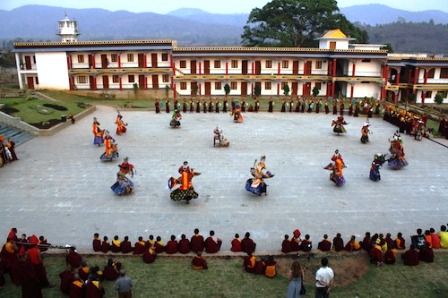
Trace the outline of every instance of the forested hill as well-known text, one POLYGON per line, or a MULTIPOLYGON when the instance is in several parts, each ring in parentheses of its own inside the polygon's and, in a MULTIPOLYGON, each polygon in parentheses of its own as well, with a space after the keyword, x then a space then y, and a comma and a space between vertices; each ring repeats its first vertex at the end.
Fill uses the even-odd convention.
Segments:
MULTIPOLYGON (((0 41, 4 47, 12 48, 12 40, 31 41, 55 41, 60 39, 56 35, 57 23, 67 13, 69 17, 77 19, 81 33, 79 40, 156 39, 172 39, 177 40, 179 46, 231 46, 240 45, 243 28, 248 18, 248 14, 212 14, 199 9, 192 9, 182 8, 165 15, 153 13, 134 13, 126 11, 110 11, 102 9, 76 9, 38 5, 27 5, 8 11, 0 9, 0 41)), ((358 5, 353 7, 341 8, 341 12, 347 14, 347 19, 368 31, 370 43, 381 44, 390 44, 395 52, 406 52, 411 53, 420 52, 448 54, 448 14, 441 11, 411 12, 393 9, 386 6, 358 5), (373 25, 372 16, 377 22, 373 25), (395 23, 384 24, 387 21, 395 23), (379 17, 379 12, 383 17, 379 17)))
POLYGON ((425 53, 444 54, 448 56, 448 25, 436 24, 431 22, 427 23, 416 23, 394 22, 395 23, 373 26, 360 26, 368 32, 369 38, 369 43, 376 44, 381 44, 390 43, 394 52, 405 53, 425 53))

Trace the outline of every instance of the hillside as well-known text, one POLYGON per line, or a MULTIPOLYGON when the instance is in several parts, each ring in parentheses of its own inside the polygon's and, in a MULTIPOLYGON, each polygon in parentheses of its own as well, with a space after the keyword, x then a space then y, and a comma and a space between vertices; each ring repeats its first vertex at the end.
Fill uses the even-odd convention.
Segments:
MULTIPOLYGON (((179 46, 226 46, 239 45, 242 32, 249 14, 211 14, 200 9, 182 8, 171 12, 165 15, 147 12, 143 13, 134 13, 122 10, 113 12, 103 9, 76 9, 38 5, 27 5, 10 11, 0 10, 0 41, 5 44, 13 40, 56 41, 57 21, 63 18, 66 13, 69 17, 78 19, 81 35, 79 40, 144 39, 170 39, 177 40, 179 46)), ((387 6, 370 4, 372 5, 357 5, 340 9, 350 21, 366 29, 369 34, 370 42, 382 44, 390 43, 395 51, 410 52, 424 52, 447 53, 448 30, 448 14, 441 11, 412 12, 394 9, 387 6)))

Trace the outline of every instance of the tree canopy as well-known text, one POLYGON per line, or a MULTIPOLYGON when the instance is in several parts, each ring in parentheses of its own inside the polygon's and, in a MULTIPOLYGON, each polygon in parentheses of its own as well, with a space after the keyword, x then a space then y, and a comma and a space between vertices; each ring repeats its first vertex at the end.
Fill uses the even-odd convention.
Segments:
POLYGON ((262 8, 255 8, 251 11, 241 36, 243 45, 248 46, 302 47, 317 46, 317 41, 313 40, 323 34, 328 30, 335 29, 341 29, 346 35, 356 39, 356 43, 368 43, 368 37, 367 32, 357 27, 347 20, 345 16, 340 13, 336 0, 272 0, 262 8))

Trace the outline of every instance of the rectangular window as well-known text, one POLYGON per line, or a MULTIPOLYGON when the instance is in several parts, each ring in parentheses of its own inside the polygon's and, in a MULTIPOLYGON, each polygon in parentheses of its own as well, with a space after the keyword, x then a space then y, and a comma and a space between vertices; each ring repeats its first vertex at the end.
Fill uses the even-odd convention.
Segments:
POLYGON ((316 61, 316 66, 315 64, 316 69, 320 69, 318 70, 322 69, 322 61, 316 61))
POLYGON ((321 82, 316 82, 315 85, 315 87, 319 90, 321 90, 321 82))
POLYGON ((135 76, 133 75, 128 75, 128 82, 130 83, 134 83, 135 81, 135 76))
POLYGON ((118 62, 118 58, 117 54, 111 54, 111 62, 118 62))
POLYGON ((162 80, 164 83, 169 82, 169 75, 168 74, 164 74, 162 77, 162 80))
POLYGON ((186 90, 187 88, 187 83, 185 82, 181 82, 180 85, 180 89, 182 90, 186 90))
POLYGON ((78 64, 79 63, 84 63, 84 55, 77 55, 78 64))
POLYGON ((112 78, 112 82, 115 83, 119 83, 119 76, 117 75, 113 75, 112 78))
POLYGON ((362 62, 365 63, 370 63, 371 61, 371 59, 362 59, 362 62))
POLYGON ((441 68, 440 77, 442 79, 448 78, 448 68, 441 68))
POLYGON ((168 54, 166 53, 162 53, 161 57, 162 61, 168 61, 168 54))
POLYGON ((221 90, 222 89, 222 85, 221 82, 215 82, 215 90, 221 90))
POLYGON ((289 68, 289 61, 287 60, 282 60, 282 68, 289 68))
POLYGON ((179 64, 180 62, 180 68, 186 68, 187 63, 186 62, 185 60, 180 60, 179 64))
POLYGON ((39 78, 37 77, 35 77, 35 84, 38 85, 39 83, 39 78))
POLYGON ((231 63, 231 68, 238 68, 238 60, 232 60, 231 63))
POLYGON ((427 74, 427 78, 434 78, 435 74, 435 69, 433 68, 429 70, 427 74))
POLYGON ((76 79, 77 83, 80 84, 86 84, 87 82, 87 76, 77 76, 76 79))
POLYGON ((238 82, 231 82, 231 90, 237 90, 237 85, 238 87, 237 83, 238 82))
POLYGON ((272 60, 266 60, 265 64, 265 68, 270 68, 268 69, 272 68, 272 60))
POLYGON ((214 68, 217 69, 221 68, 221 61, 219 60, 214 60, 214 68))
POLYGON ((134 62, 134 54, 127 54, 127 61, 130 62, 134 62))
POLYGON ((271 90, 272 89, 272 85, 271 82, 265 82, 264 86, 265 90, 271 90))

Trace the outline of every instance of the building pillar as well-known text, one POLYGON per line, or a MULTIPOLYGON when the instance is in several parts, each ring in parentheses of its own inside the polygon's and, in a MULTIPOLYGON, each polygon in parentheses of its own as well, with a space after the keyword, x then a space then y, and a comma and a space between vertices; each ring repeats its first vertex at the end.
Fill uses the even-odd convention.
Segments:
POLYGON ((228 62, 226 62, 225 65, 225 75, 228 75, 228 62))
POLYGON ((122 91, 123 90, 122 83, 122 77, 120 74, 119 79, 119 90, 122 91))
POLYGON ((15 53, 16 66, 18 75, 19 85, 20 89, 24 89, 23 82, 23 78, 21 72, 21 64, 20 55, 19 53, 15 53))
POLYGON ((356 66, 355 62, 352 62, 352 77, 355 77, 355 74, 356 66))
POLYGON ((280 75, 281 73, 281 64, 282 63, 278 62, 277 69, 277 74, 280 75))
POLYGON ((418 83, 419 69, 418 67, 415 68, 414 79, 414 85, 418 83))
POLYGON ((174 83, 172 83, 173 97, 175 100, 177 97, 177 91, 176 93, 177 85, 174 83))
MULTIPOLYGON (((118 68, 120 69, 121 67, 121 54, 116 55, 118 56, 117 59, 118 68)), ((120 78, 121 80, 121 77, 120 78)))
POLYGON ((277 96, 280 96, 280 87, 281 83, 279 82, 277 82, 277 96))
POLYGON ((354 86, 355 85, 351 84, 350 91, 350 98, 352 101, 353 98, 354 90, 354 86))
POLYGON ((202 73, 202 64, 200 61, 198 64, 198 75, 201 75, 202 73))
POLYGON ((400 81, 400 72, 397 72, 396 81, 396 85, 399 85, 400 81))

